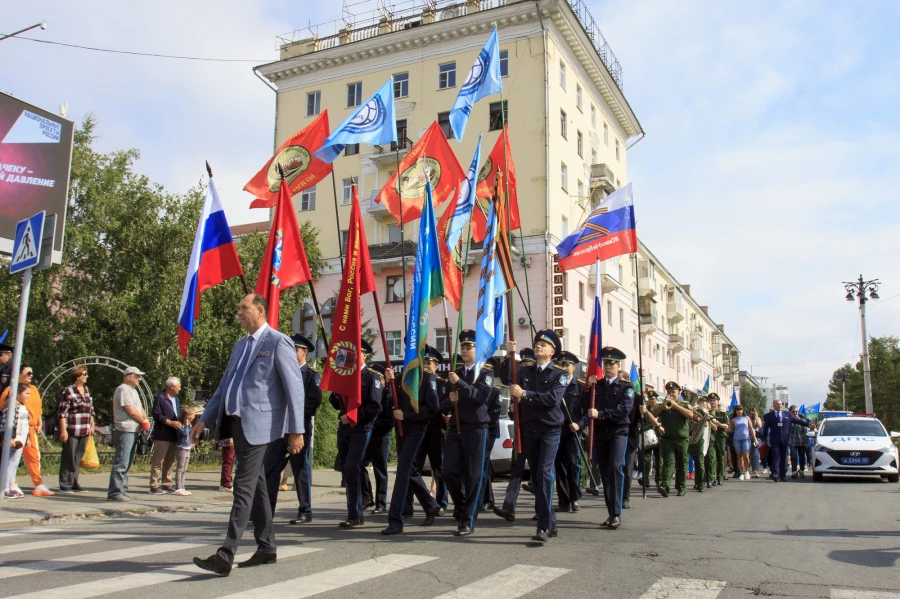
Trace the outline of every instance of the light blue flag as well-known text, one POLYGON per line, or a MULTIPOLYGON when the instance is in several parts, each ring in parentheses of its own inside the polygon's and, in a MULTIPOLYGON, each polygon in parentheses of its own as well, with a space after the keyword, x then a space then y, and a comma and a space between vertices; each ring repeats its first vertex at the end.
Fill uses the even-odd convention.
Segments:
POLYGON ((808 410, 808 415, 811 416, 816 415, 817 417, 820 410, 820 403, 818 403, 810 406, 808 410))
POLYGON ((363 104, 327 137, 322 147, 315 151, 314 155, 319 159, 327 163, 332 163, 340 154, 348 144, 367 143, 382 145, 397 141, 394 99, 393 92, 393 78, 391 77, 384 86, 363 104))
POLYGON ((9 332, 8 329, 4 331, 4 332, 0 338, 0 343, 3 343, 5 340, 9 332))
POLYGON ((641 393, 641 383, 638 370, 634 362, 632 363, 629 375, 630 381, 636 393, 641 393))
POLYGON ((481 275, 477 305, 476 326, 476 345, 475 378, 477 378, 483 365, 495 352, 502 342, 505 333, 506 313, 506 301, 505 294, 509 289, 500 264, 496 234, 500 233, 498 219, 492 202, 488 214, 481 267, 481 275))
POLYGON ((806 416, 807 414, 805 404, 804 404, 800 406, 799 411, 798 410, 799 415, 806 416))
POLYGON ((468 170, 467 175, 461 184, 455 209, 450 221, 446 239, 448 252, 452 255, 458 243, 463 230, 471 215, 475 200, 476 178, 478 174, 482 139, 480 134, 472 162, 468 170))
POLYGON ((738 405, 739 405, 738 399, 736 391, 736 388, 733 388, 733 391, 730 405, 729 406, 728 411, 730 412, 738 405))
POLYGON ((709 392, 711 380, 709 374, 704 385, 702 389, 702 394, 706 396, 709 392))
POLYGON ((502 91, 502 84, 500 68, 498 34, 496 26, 494 30, 472 66, 464 83, 461 88, 450 112, 449 118, 454 137, 457 141, 461 141, 474 103, 485 97, 502 91))

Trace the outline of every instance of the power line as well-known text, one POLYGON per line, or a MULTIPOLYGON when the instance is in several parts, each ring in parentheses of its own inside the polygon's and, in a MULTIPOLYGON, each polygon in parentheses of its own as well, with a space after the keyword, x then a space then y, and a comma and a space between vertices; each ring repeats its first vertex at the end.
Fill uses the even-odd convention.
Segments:
POLYGON ((272 59, 237 59, 213 58, 160 54, 92 47, 65 43, 26 37, 17 36, 9 39, 20 40, 86 50, 106 53, 148 57, 197 61, 212 62, 239 63, 263 63, 268 62, 272 59))

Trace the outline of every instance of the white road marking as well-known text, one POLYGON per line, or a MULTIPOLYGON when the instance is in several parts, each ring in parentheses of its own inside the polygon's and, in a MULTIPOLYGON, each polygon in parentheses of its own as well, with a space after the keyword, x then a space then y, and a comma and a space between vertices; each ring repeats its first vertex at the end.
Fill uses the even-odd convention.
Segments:
POLYGON ((516 565, 442 595, 434 599, 516 599, 570 572, 570 569, 516 565))
POLYGON ((270 599, 274 597, 289 597, 293 599, 300 599, 348 586, 415 566, 437 559, 436 557, 394 554, 384 556, 344 566, 227 596, 223 599, 270 599))
MULTIPOLYGON (((7 598, 8 599, 90 599, 96 597, 154 585, 178 581, 200 576, 211 576, 211 573, 206 572, 191 563, 180 566, 159 569, 150 572, 130 574, 121 576, 71 585, 54 589, 37 591, 7 598)), ((321 549, 305 547, 280 547, 277 551, 279 560, 319 551, 321 549)), ((235 555, 235 563, 248 559, 252 556, 253 552, 235 555)))
POLYGON ((726 585, 727 582, 697 579, 662 578, 651 586, 645 593, 641 595, 640 599, 715 599, 726 585))
POLYGON ((60 533, 64 531, 61 529, 45 528, 34 526, 23 529, 0 532, 0 539, 17 536, 50 533, 60 533))
POLYGON ((3 579, 49 571, 59 570, 78 566, 87 563, 114 562, 126 559, 136 558, 168 552, 190 549, 205 546, 205 543, 194 543, 173 542, 167 543, 147 544, 95 553, 72 556, 50 560, 30 562, 16 566, 9 566, 0 563, 0 579, 3 579))
POLYGON ((0 555, 51 548, 60 548, 96 542, 102 540, 115 540, 133 538, 137 535, 125 534, 97 534, 81 537, 71 537, 54 539, 50 540, 21 543, 14 545, 0 547, 0 555))
POLYGON ((896 593, 879 591, 869 591, 845 589, 831 589, 831 599, 900 599, 900 593, 896 593))

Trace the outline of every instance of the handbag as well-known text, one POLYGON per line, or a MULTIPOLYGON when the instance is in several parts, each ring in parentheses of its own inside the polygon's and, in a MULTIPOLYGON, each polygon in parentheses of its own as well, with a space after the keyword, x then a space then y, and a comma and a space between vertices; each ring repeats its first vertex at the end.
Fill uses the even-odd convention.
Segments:
POLYGON ((81 468, 90 469, 92 470, 100 467, 99 456, 97 452, 93 436, 94 435, 89 436, 85 447, 85 451, 81 460, 80 465, 81 468))
POLYGON ((153 439, 152 441, 150 430, 142 430, 138 435, 136 442, 136 453, 139 455, 150 455, 153 451, 153 439))

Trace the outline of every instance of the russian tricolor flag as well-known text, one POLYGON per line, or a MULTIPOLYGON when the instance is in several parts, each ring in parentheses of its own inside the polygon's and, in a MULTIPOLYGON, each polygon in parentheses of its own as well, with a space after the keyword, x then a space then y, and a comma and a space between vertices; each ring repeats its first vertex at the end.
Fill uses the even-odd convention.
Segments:
POLYGON ((192 249, 184 287, 178 323, 178 344, 183 358, 187 357, 187 346, 194 333, 194 322, 200 313, 200 293, 230 278, 243 275, 236 248, 211 175, 192 249))
POLYGON ((604 260, 624 254, 633 253, 638 249, 632 193, 632 187, 630 183, 609 196, 591 213, 578 230, 561 241, 557 248, 559 267, 564 271, 591 264, 597 260, 604 260))

